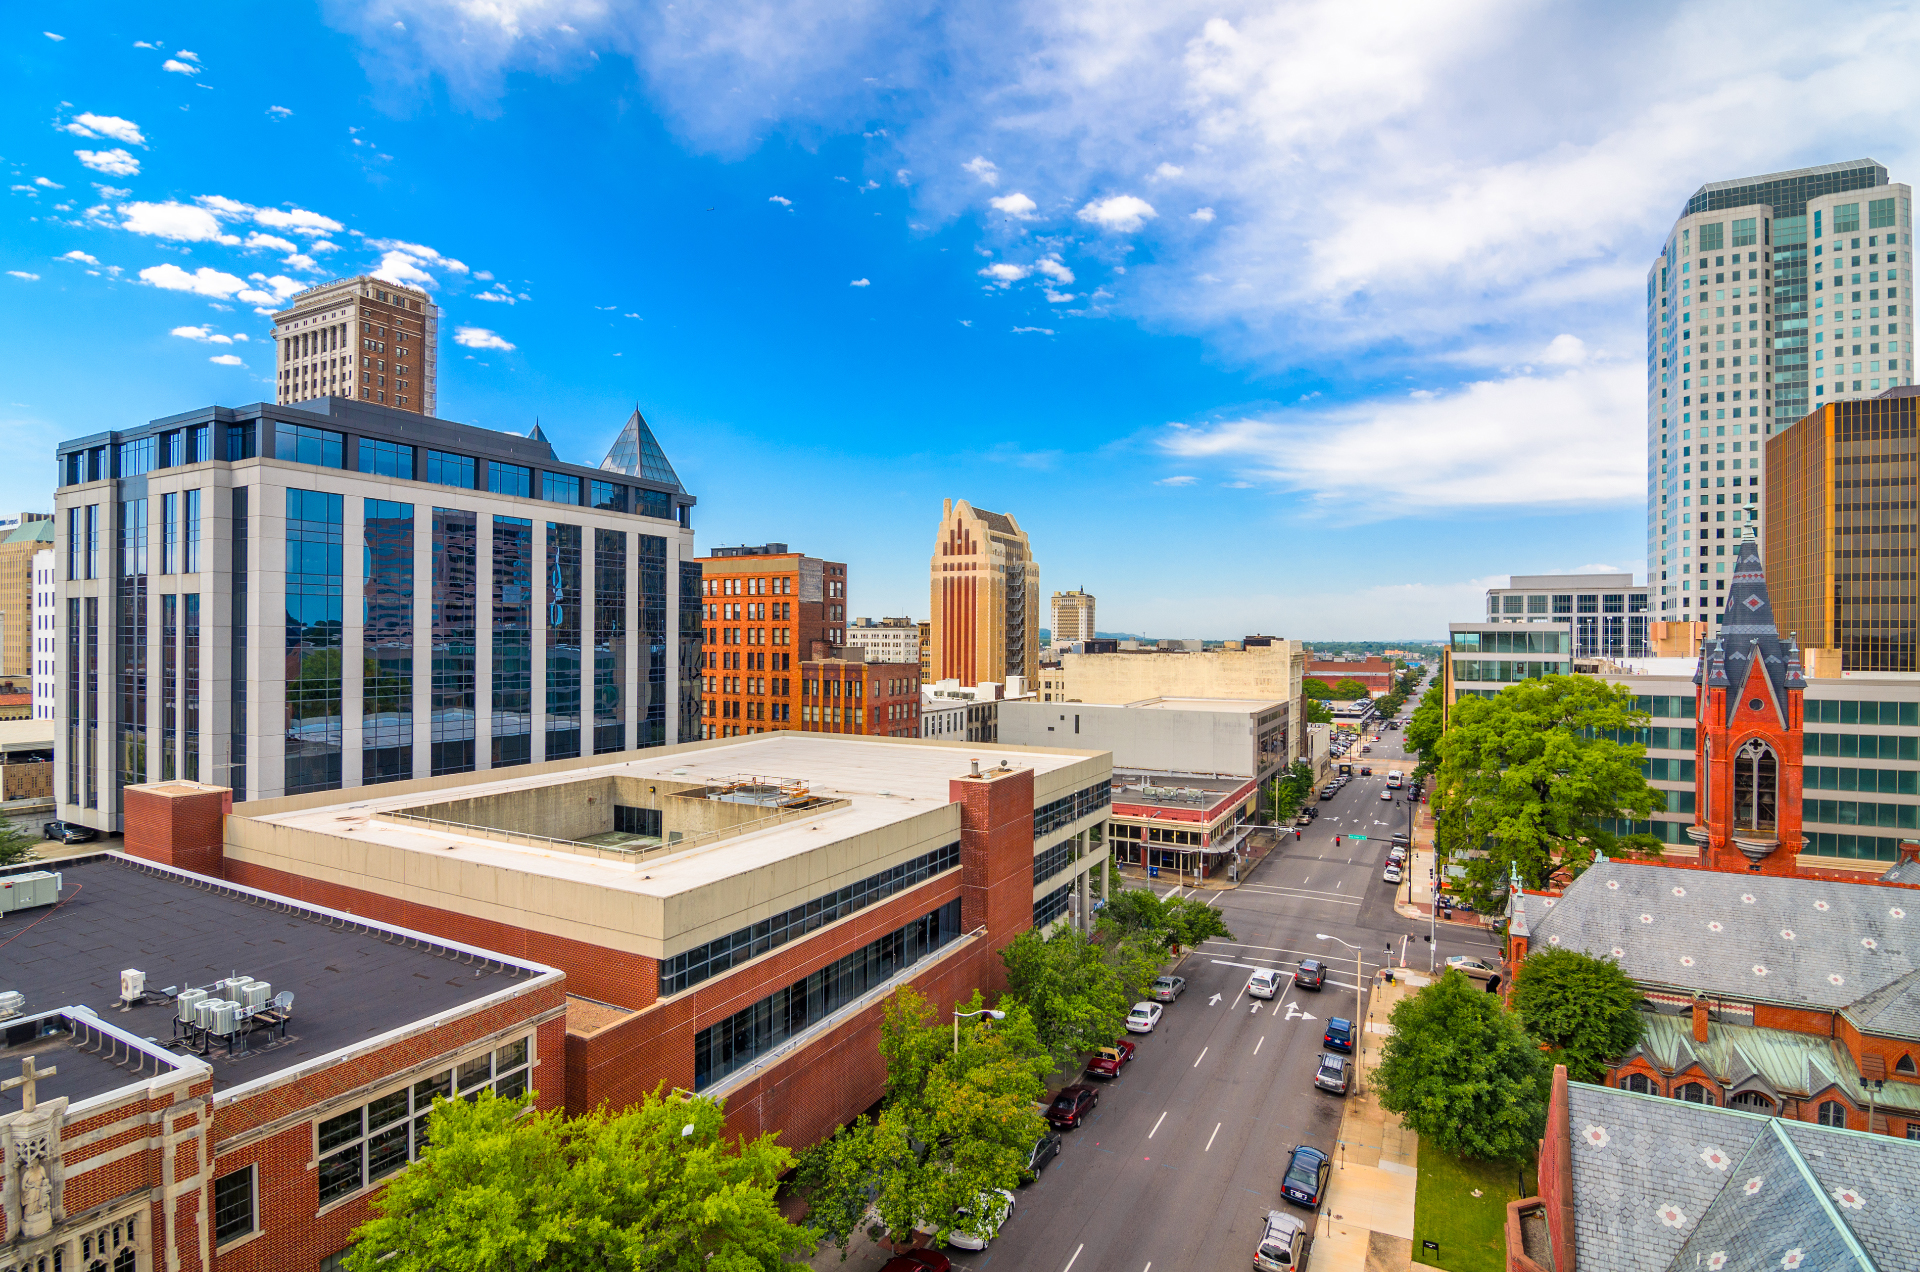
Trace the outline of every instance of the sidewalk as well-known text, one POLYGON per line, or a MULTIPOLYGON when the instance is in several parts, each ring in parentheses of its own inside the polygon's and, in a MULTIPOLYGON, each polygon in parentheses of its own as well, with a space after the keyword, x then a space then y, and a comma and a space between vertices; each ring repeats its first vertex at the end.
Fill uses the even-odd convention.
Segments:
POLYGON ((1418 1138, 1375 1098, 1373 1074, 1384 1039, 1392 1033, 1388 1020, 1395 1005, 1430 982, 1426 976, 1401 971, 1393 985, 1374 980, 1356 1060, 1362 1091, 1348 1096, 1335 1153, 1335 1165, 1312 1254, 1314 1272, 1417 1272, 1425 1266, 1412 1262, 1418 1138))

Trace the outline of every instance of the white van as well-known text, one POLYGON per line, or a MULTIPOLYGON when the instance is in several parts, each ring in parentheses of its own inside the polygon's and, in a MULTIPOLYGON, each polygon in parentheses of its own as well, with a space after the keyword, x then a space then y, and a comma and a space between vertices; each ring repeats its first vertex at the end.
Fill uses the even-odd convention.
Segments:
POLYGON ((1276 970, 1263 968, 1254 970, 1246 987, 1250 996, 1269 999, 1274 998, 1280 987, 1287 981, 1287 974, 1276 970))
POLYGON ((1403 777, 1401 771, 1397 770, 1390 770, 1387 775, 1387 787, 1390 789, 1398 789, 1402 787, 1403 783, 1403 777))

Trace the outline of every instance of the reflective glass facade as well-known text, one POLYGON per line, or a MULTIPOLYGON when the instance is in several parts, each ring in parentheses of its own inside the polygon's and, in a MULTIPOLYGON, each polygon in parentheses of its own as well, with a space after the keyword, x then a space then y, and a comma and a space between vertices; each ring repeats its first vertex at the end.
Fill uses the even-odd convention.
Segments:
POLYGON ((344 498, 339 494, 288 488, 286 494, 286 709, 284 793, 293 794, 339 788, 342 782, 343 722, 343 542, 344 498))
POLYGON ((625 749, 626 724, 622 705, 629 696, 622 693, 628 674, 628 652, 626 608, 627 534, 623 531, 596 529, 594 568, 594 622, 593 753, 604 754, 625 749))
POLYGON ((582 658, 581 653, 582 555, 580 526, 549 522, 546 526, 546 714, 545 759, 575 758, 581 754, 582 658))
POLYGON ((414 513, 413 504, 371 499, 364 500, 363 597, 363 626, 362 783, 369 784, 406 780, 413 776, 413 689, 414 513))
POLYGON ((491 763, 496 768, 528 763, 532 760, 533 669, 532 664, 532 631, 535 603, 532 580, 535 567, 532 522, 526 518, 495 516, 493 520, 492 618, 491 763))
POLYGON ((473 512, 436 507, 433 511, 431 657, 431 720, 430 763, 432 776, 471 771, 476 767, 478 560, 477 517, 473 512))

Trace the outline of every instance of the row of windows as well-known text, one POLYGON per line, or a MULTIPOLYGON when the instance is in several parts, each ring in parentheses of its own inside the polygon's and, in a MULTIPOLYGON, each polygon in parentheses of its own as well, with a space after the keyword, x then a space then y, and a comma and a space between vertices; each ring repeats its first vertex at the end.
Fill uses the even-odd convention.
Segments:
POLYGON ((1488 594, 1488 613, 1544 615, 1550 612, 1555 615, 1642 612, 1647 609, 1647 594, 1642 592, 1596 594, 1488 594))
POLYGON ((1038 886, 1068 867, 1074 859, 1074 841, 1071 837, 1036 855, 1033 866, 1033 884, 1038 886))
POLYGON ((1590 735, 1607 737, 1617 742, 1642 744, 1652 750, 1681 750, 1690 752, 1695 750, 1696 737, 1694 729, 1662 726, 1629 730, 1590 730, 1590 735))
POLYGON ((1805 723, 1874 724, 1901 727, 1920 727, 1920 702, 1861 702, 1807 698, 1805 705, 1805 723))
MULTIPOLYGON (((1891 735, 1808 732, 1804 734, 1804 755, 1810 757, 1857 758, 1891 760, 1920 760, 1920 737, 1891 735)), ((1809 701, 1807 705, 1810 714, 1814 703, 1809 701)))
POLYGON ((1659 781, 1693 781, 1695 776, 1695 761, 1690 759, 1649 758, 1641 762, 1643 774, 1650 780, 1659 781))
POLYGON ((1805 799, 1802 804, 1803 822, 1905 829, 1920 829, 1920 807, 1912 804, 1888 804, 1818 799, 1805 799))
POLYGON ((697 1034, 694 1045, 694 1090, 700 1091, 775 1048, 962 935, 960 900, 956 898, 941 908, 911 922, 697 1034))
POLYGON ((1473 653, 1568 653, 1568 634, 1556 631, 1543 631, 1516 628, 1497 632, 1456 632, 1452 634, 1451 645, 1454 650, 1473 653))
POLYGON ((1036 842, 1053 831, 1111 805, 1111 783, 1104 780, 1035 808, 1033 837, 1036 842))
POLYGON ((1912 770, 1885 770, 1865 768, 1808 765, 1803 768, 1805 789, 1814 789, 1909 795, 1920 794, 1920 773, 1912 770))
POLYGON ((922 855, 672 957, 660 964, 660 996, 675 994, 750 959, 958 866, 960 849, 957 842, 922 855))
POLYGON ((1032 904, 1032 925, 1037 929, 1053 921, 1068 910, 1071 901, 1072 883, 1061 886, 1032 904))
POLYGON ((774 576, 770 577, 730 577, 703 579, 703 591, 704 595, 792 595, 794 591, 794 579, 790 576, 774 576))
POLYGON ((1497 683, 1517 683, 1525 680, 1568 673, 1569 664, 1559 661, 1524 661, 1452 659, 1453 679, 1460 682, 1497 683))

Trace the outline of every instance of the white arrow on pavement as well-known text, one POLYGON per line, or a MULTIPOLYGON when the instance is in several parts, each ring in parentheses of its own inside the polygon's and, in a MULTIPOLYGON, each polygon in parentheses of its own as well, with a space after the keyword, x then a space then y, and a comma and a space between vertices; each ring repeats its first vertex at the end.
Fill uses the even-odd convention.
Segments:
POLYGON ((1209 1002, 1208 1006, 1217 1005, 1220 1000, 1221 1002, 1222 995, 1216 992, 1211 998, 1209 1002))
POLYGON ((1297 1019, 1312 1020, 1317 1019, 1313 1015, 1300 1011, 1297 1004, 1289 1002, 1286 1016, 1282 1019, 1287 1020, 1297 1019))

